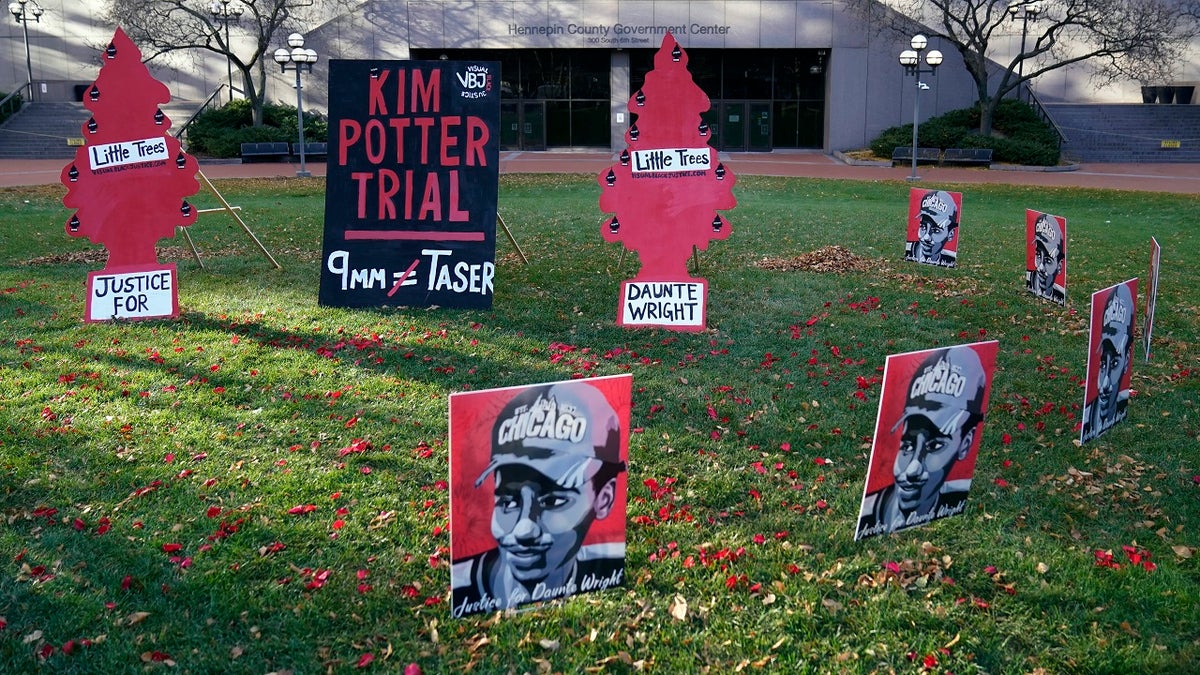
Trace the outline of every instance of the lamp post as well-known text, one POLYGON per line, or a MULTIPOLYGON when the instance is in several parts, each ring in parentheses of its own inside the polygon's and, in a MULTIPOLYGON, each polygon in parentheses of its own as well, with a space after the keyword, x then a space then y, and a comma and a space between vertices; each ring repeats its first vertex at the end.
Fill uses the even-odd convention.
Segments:
POLYGON ((943 54, 938 50, 930 50, 925 56, 925 62, 930 68, 924 69, 920 68, 921 56, 927 46, 927 38, 919 33, 911 38, 910 44, 911 49, 902 51, 898 58, 900 64, 904 67, 906 75, 914 76, 916 83, 916 91, 914 97, 913 133, 912 146, 912 173, 906 180, 913 181, 921 180, 917 174, 917 159, 920 92, 930 87, 919 79, 922 74, 935 75, 937 67, 943 62, 943 54))
POLYGON ((28 30, 28 23, 31 19, 39 23, 44 10, 35 0, 17 0, 8 4, 8 9, 18 23, 22 23, 27 70, 29 94, 31 102, 34 98, 34 91, 28 30))
MULTIPOLYGON (((1038 16, 1041 12, 1040 8, 1037 4, 1015 3, 1008 6, 1007 10, 1010 15, 1010 20, 1015 20, 1019 17, 1022 21, 1021 32, 1021 50, 1018 62, 1018 77, 1023 80, 1023 65, 1025 58, 1027 31, 1029 22, 1036 21, 1038 16)), ((1021 90, 1018 88, 1018 100, 1021 99, 1021 90)))
POLYGON ((227 70, 229 85, 229 101, 233 102, 232 68, 230 54, 231 50, 229 32, 229 23, 237 23, 244 11, 244 7, 240 3, 232 6, 233 0, 214 0, 210 6, 210 11, 215 21, 223 24, 225 36, 225 47, 227 51, 227 70))
POLYGON ((300 33, 293 33, 288 36, 287 42, 291 49, 279 48, 273 54, 273 59, 280 65, 282 73, 293 69, 296 74, 295 86, 297 95, 297 110, 299 145, 300 169, 296 175, 300 177, 308 177, 312 175, 306 170, 305 159, 303 113, 302 104, 302 87, 301 72, 311 73, 313 66, 318 59, 318 55, 313 49, 303 49, 304 39, 300 33))

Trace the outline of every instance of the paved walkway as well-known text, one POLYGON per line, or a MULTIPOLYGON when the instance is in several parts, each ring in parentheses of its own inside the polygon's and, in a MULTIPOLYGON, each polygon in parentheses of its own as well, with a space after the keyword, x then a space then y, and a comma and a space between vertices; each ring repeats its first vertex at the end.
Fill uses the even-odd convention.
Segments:
MULTIPOLYGON (((1084 187, 1193 194, 1200 194, 1200 164, 1084 164, 1071 171, 1013 170, 969 168, 917 167, 921 185, 988 183, 1056 187, 1084 187)), ((779 151, 770 153, 722 153, 721 157, 736 175, 788 176, 879 181, 903 181, 911 174, 911 167, 851 166, 831 156, 816 152, 779 151)), ((596 174, 616 160, 615 156, 605 152, 509 152, 501 152, 500 173, 575 173, 596 174)), ((0 160, 0 187, 54 184, 60 183, 60 172, 69 160, 0 160)), ((294 177, 299 165, 282 163, 201 163, 201 172, 210 179, 245 177, 294 177)), ((308 163, 307 167, 315 177, 325 175, 325 163, 308 163)))

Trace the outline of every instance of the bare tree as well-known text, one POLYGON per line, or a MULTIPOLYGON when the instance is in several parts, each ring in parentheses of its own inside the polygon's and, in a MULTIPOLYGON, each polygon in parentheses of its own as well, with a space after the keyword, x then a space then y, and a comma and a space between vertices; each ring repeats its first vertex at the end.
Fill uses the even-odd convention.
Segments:
POLYGON ((1093 63, 1098 84, 1104 85, 1124 76, 1142 81, 1165 80, 1182 62, 1183 56, 1197 34, 1197 0, 994 0, 887 0, 886 6, 875 0, 846 0, 858 14, 868 19, 876 30, 903 35, 906 41, 916 20, 926 25, 961 54, 964 64, 976 84, 981 134, 990 135, 996 106, 1007 95, 1041 74, 1086 61, 1093 63), (1025 47, 1005 63, 993 64, 998 40, 1011 34, 1013 15, 1020 16, 1032 8, 1038 20, 1028 23, 1029 32, 1025 47))
MULTIPOLYGON (((235 0, 244 10, 237 24, 238 37, 249 33, 252 50, 235 51, 226 39, 223 24, 215 18, 210 7, 212 0, 111 0, 106 19, 123 28, 142 49, 147 61, 169 54, 190 50, 204 50, 227 58, 241 77, 243 94, 251 102, 254 126, 263 124, 264 93, 269 59, 262 58, 279 46, 277 36, 300 29, 304 19, 313 17, 319 0, 235 0)), ((334 5, 345 4, 336 0, 324 5, 327 11, 334 5)))

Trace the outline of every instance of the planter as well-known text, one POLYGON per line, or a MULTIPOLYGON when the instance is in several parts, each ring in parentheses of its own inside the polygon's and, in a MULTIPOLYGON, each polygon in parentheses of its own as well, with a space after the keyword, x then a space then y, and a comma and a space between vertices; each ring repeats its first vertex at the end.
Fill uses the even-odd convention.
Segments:
POLYGON ((1191 104, 1195 88, 1194 86, 1175 86, 1175 100, 1176 104, 1191 104))
POLYGON ((1166 104, 1170 104, 1174 102, 1175 92, 1175 87, 1171 86, 1156 86, 1156 91, 1159 103, 1166 104))
POLYGON ((1145 104, 1152 104, 1156 102, 1157 98, 1157 87, 1151 86, 1141 86, 1141 92, 1144 105, 1145 104))

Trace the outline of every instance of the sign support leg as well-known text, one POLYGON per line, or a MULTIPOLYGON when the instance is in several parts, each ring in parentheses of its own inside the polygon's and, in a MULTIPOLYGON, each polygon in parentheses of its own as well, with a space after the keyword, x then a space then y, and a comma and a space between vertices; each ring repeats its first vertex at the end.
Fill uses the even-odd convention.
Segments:
POLYGON ((528 265, 528 259, 514 237, 510 229, 506 224, 498 212, 497 215, 497 224, 501 227, 508 238, 515 248, 519 256, 524 264, 528 265))
MULTIPOLYGON (((202 171, 197 171, 197 174, 217 198, 223 206, 223 209, 214 209, 227 211, 232 218, 236 221, 276 269, 282 269, 280 265, 236 212, 239 207, 231 206, 202 171)), ((199 262, 199 256, 193 244, 193 251, 199 262)), ((192 244, 190 236, 187 236, 189 244, 192 244)))

